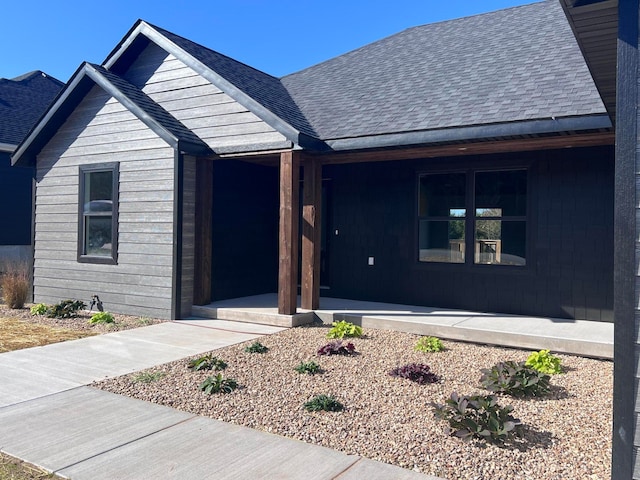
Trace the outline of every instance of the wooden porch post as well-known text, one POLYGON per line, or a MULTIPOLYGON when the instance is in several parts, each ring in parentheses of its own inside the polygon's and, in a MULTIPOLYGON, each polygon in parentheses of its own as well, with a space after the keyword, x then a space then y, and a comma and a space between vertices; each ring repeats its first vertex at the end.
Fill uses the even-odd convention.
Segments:
POLYGON ((297 303, 298 262, 299 258, 298 246, 299 224, 299 175, 300 153, 295 151, 282 152, 280 158, 280 179, 279 254, 278 309, 279 314, 292 315, 296 313, 297 303))
POLYGON ((196 194, 195 217, 195 232, 194 253, 195 257, 194 272, 194 295, 193 304, 198 305, 205 305, 211 303, 212 247, 212 217, 213 179, 213 160, 198 158, 196 165, 196 194))
POLYGON ((320 280, 321 227, 322 183, 322 166, 319 159, 313 158, 304 164, 303 214, 302 261, 301 302, 302 308, 314 310, 319 308, 320 280))

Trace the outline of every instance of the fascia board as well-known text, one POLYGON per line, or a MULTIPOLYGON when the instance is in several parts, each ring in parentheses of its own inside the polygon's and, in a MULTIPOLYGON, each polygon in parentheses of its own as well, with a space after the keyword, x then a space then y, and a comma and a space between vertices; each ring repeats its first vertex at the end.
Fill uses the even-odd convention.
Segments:
POLYGON ((16 149, 18 145, 6 143, 0 143, 0 152, 6 152, 11 153, 16 149))
POLYGON ((450 128, 424 131, 396 133, 329 140, 325 141, 330 148, 335 151, 407 146, 414 145, 447 142, 452 142, 527 135, 534 135, 598 129, 607 129, 612 127, 609 117, 605 114, 580 117, 557 118, 509 123, 450 128))

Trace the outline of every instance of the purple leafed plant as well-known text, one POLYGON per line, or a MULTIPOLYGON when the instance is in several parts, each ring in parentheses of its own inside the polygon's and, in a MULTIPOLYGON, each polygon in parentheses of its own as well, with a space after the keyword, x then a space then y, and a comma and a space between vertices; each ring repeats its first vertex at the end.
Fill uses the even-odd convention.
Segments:
POLYGON ((342 341, 333 341, 320 348, 317 353, 319 355, 351 355, 355 353, 355 348, 354 344, 350 342, 345 345, 343 345, 342 341))
POLYGON ((440 380, 439 376, 430 371, 430 367, 428 365, 415 363, 411 363, 401 367, 397 367, 390 371, 389 375, 397 377, 405 378, 420 384, 436 383, 440 380))

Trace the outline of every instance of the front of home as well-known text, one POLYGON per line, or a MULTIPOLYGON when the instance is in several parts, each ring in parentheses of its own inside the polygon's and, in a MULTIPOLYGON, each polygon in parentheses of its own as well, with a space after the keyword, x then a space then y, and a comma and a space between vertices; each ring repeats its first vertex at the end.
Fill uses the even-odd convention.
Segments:
POLYGON ((613 322, 613 254, 614 136, 611 122, 560 4, 552 0, 478 16, 413 28, 292 75, 275 78, 143 21, 137 22, 101 66, 84 63, 13 156, 13 163, 36 167, 34 300, 51 303, 70 296, 86 299, 97 293, 111 311, 166 318, 189 316, 192 305, 277 291, 280 314, 294 314, 299 285, 303 308, 318 309, 320 294, 332 297, 613 322))

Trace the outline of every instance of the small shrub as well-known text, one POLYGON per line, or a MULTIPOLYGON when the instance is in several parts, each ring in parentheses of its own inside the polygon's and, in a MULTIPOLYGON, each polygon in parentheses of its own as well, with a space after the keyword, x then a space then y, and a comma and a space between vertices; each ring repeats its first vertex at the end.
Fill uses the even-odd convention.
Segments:
POLYGON ((227 363, 222 360, 215 357, 211 354, 206 355, 190 361, 188 365, 188 368, 194 371, 207 370, 211 370, 218 371, 223 370, 227 367, 227 363))
POLYGON ((341 339, 347 337, 362 337, 363 332, 361 327, 350 322, 344 321, 340 321, 338 322, 333 322, 332 327, 329 331, 326 337, 330 339, 341 339))
POLYGON ((200 385, 200 389, 205 393, 210 395, 214 393, 230 393, 237 388, 238 384, 234 379, 230 378, 224 378, 222 374, 219 373, 215 376, 210 376, 205 379, 200 385))
POLYGON ((323 394, 314 397, 308 401, 304 403, 304 408, 308 411, 312 412, 317 411, 324 411, 337 412, 343 410, 344 406, 336 399, 334 397, 323 394))
POLYGON ((22 309, 29 295, 30 289, 29 269, 25 263, 9 263, 5 265, 5 270, 0 279, 0 285, 5 304, 12 309, 22 309))
POLYGON ((445 348, 442 342, 439 338, 431 336, 424 336, 419 339, 414 348, 415 351, 424 352, 440 352, 446 349, 445 348))
POLYGON ((93 324, 106 324, 115 323, 114 317, 111 313, 107 312, 98 312, 93 315, 88 321, 88 323, 93 324))
POLYGON ((141 372, 134 375, 132 379, 133 383, 150 383, 154 382, 167 375, 163 372, 141 372))
POLYGON ((64 300, 59 303, 50 307, 47 312, 47 316, 51 318, 72 318, 78 316, 78 310, 86 308, 86 304, 79 300, 64 300))
POLYGON ((468 397, 459 395, 455 392, 446 400, 444 405, 431 403, 435 417, 448 422, 447 433, 455 436, 464 440, 475 438, 481 439, 496 443, 503 443, 517 436, 521 436, 521 427, 522 423, 511 415, 512 406, 501 407, 497 402, 496 397, 479 395, 468 397))
POLYGON ((337 340, 329 343, 325 345, 318 350, 317 355, 351 355, 355 353, 355 348, 354 344, 350 342, 343 346, 342 341, 337 340))
POLYGON ((551 354, 549 350, 539 350, 541 351, 531 353, 526 360, 525 365, 538 371, 543 373, 552 375, 562 373, 561 359, 555 355, 551 354))
POLYGON ((430 371, 430 367, 428 365, 415 363, 411 363, 401 367, 397 367, 390 371, 389 375, 396 377, 405 378, 417 383, 420 384, 436 383, 440 380, 439 376, 430 371))
POLYGON ((46 304, 42 303, 37 303, 39 304, 34 305, 30 308, 30 312, 32 316, 41 315, 45 315, 47 312, 49 308, 46 304))
POLYGON ((269 348, 257 341, 255 341, 255 342, 245 348, 244 351, 248 353, 265 353, 269 350, 267 349, 269 348))
POLYGON ((481 369, 482 374, 480 381, 484 389, 497 393, 503 393, 514 396, 540 396, 549 392, 549 376, 538 371, 528 367, 522 362, 507 361, 498 363, 490 369, 481 369))
POLYGON ((320 365, 313 361, 309 361, 307 362, 302 362, 297 366, 295 367, 295 371, 301 374, 306 374, 313 375, 321 372, 320 365))

